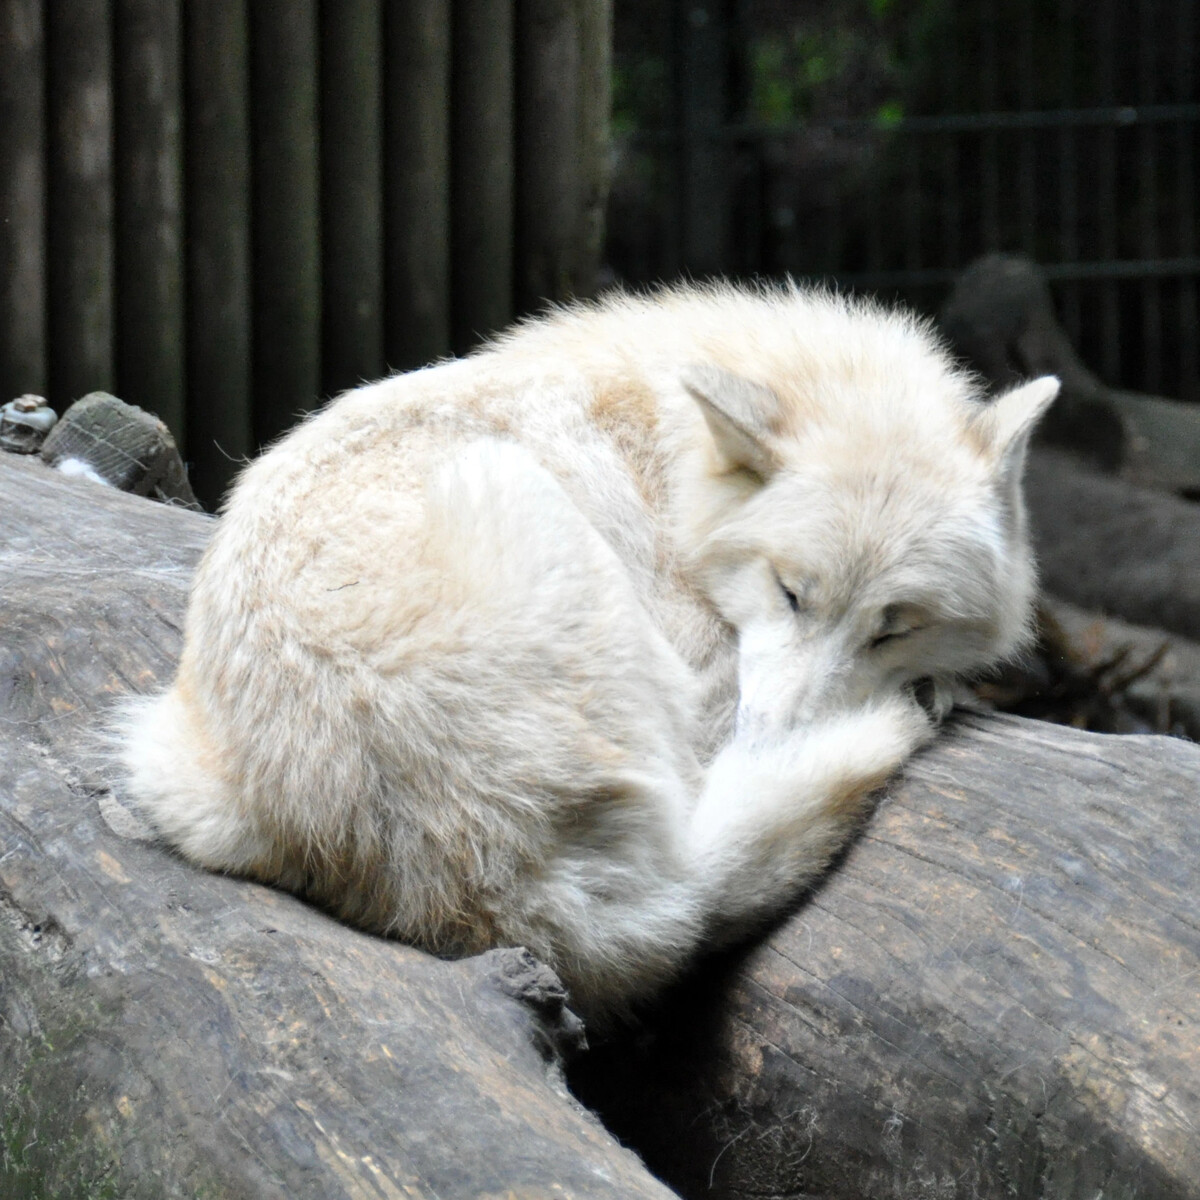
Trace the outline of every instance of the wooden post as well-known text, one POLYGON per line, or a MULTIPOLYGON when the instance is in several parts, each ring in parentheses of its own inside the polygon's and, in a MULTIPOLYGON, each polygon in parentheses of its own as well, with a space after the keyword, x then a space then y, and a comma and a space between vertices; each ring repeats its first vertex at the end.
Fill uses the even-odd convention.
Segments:
POLYGON ((116 301, 115 344, 117 384, 122 397, 157 414, 167 424, 184 452, 184 340, 183 319, 181 41, 179 0, 116 0, 114 10, 116 301))
POLYGON ((580 136, 581 186, 576 265, 573 274, 573 289, 577 295, 589 295, 594 290, 604 248, 605 219, 611 173, 610 150, 610 123, 612 103, 613 0, 583 0, 579 12, 580 78, 580 136))
POLYGON ((61 408, 90 391, 113 388, 113 345, 112 121, 110 7, 106 0, 78 0, 71 4, 46 4, 48 128, 47 181, 49 394, 52 401, 61 408))
POLYGON ((451 6, 448 0, 426 0, 418 5, 406 0, 387 0, 385 7, 385 288, 386 292, 385 349, 389 366, 399 369, 418 367, 450 351, 449 159, 449 115, 451 6))
POLYGON ((454 8, 452 102, 452 298, 454 350, 459 353, 510 322, 512 314, 513 243, 513 0, 461 0, 454 8))
POLYGON ((341 0, 337 5, 321 5, 320 15, 321 209, 323 272, 323 390, 328 395, 383 374, 382 27, 381 0, 341 0))
POLYGON ((236 469, 236 461, 252 453, 251 384, 250 181, 248 19, 245 0, 207 0, 202 4, 185 4, 186 99, 187 359, 187 441, 193 486, 200 500, 211 506, 217 501, 236 469))
POLYGON ((256 0, 250 7, 254 340, 253 369, 255 438, 261 443, 273 439, 316 403, 320 387, 320 266, 318 177, 316 0, 256 0))
POLYGON ((572 294, 576 264, 575 251, 582 188, 580 152, 580 75, 579 14, 581 0, 518 0, 516 32, 516 303, 519 312, 527 312, 572 294))
POLYGON ((0 8, 0 127, 5 133, 0 139, 0 403, 26 392, 42 393, 46 387, 45 288, 45 126, 43 108, 45 92, 43 6, 38 0, 11 0, 0 8))

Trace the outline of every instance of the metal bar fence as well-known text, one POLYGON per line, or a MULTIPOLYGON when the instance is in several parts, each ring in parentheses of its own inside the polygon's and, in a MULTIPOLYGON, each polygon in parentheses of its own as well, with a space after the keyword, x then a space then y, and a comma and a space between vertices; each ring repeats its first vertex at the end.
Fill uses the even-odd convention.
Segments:
MULTIPOLYGON (((625 137, 621 160, 631 173, 647 157, 709 162, 708 174, 735 193, 716 197, 709 210, 731 214, 727 226, 708 240, 729 247, 720 261, 684 253, 682 260, 621 252, 648 241, 613 228, 616 275, 639 281, 676 274, 730 271, 833 279, 841 286, 884 292, 935 311, 957 273, 978 255, 996 251, 1029 254, 1052 280, 1065 326, 1093 367, 1113 385, 1200 400, 1197 360, 1197 229, 1195 145, 1200 122, 1195 66, 1200 53, 1194 0, 1095 1, 969 0, 961 5, 926 6, 941 22, 901 106, 878 106, 887 76, 862 85, 858 112, 831 78, 816 82, 804 96, 809 111, 765 117, 732 93, 720 96, 720 76, 707 71, 703 106, 690 101, 699 84, 676 64, 674 105, 691 109, 672 125, 643 125, 625 137)), ((812 37, 820 14, 837 6, 794 7, 729 0, 755 17, 732 25, 742 39, 728 51, 753 62, 757 36, 812 37)), ((638 43, 631 1, 618 11, 617 63, 626 71, 639 56, 679 54, 671 44, 638 43)), ((681 168, 665 205, 693 209, 689 173, 681 168)), ((902 57, 908 29, 872 33, 891 38, 881 59, 902 57)), ((812 60, 828 69, 834 41, 826 40, 812 60)), ((618 175, 613 195, 619 205, 629 183, 618 175)), ((671 0, 684 16, 698 6, 671 0)))

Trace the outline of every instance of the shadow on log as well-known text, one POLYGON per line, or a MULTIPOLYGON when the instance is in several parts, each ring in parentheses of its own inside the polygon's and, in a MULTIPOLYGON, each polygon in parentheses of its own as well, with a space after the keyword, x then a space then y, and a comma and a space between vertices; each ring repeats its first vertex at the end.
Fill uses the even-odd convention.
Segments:
MULTIPOLYGON (((342 927, 280 892, 198 871, 134 836, 137 824, 106 791, 103 768, 85 767, 87 738, 111 696, 150 687, 173 668, 188 576, 212 526, 208 519, 58 476, 36 463, 0 455, 4 720, 0 742, 0 1194, 265 1197, 667 1197, 670 1193, 566 1094, 558 1063, 579 1037, 552 976, 517 951, 452 964, 342 927)), ((916 761, 824 886, 762 945, 686 980, 639 1031, 578 1058, 573 1085, 668 1183, 689 1197, 1053 1198, 1200 1197, 1200 806, 1200 750, 1181 741, 1093 736, 1007 718, 964 718, 916 761)))

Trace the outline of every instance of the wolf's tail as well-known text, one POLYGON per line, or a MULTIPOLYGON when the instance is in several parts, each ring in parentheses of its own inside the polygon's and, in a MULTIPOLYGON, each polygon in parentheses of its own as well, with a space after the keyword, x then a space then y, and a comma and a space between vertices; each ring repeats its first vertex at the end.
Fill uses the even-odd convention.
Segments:
POLYGON ((188 858, 214 870, 242 873, 261 861, 267 848, 240 803, 238 792, 222 769, 220 758, 192 706, 187 704, 176 688, 151 696, 130 697, 121 704, 112 726, 112 743, 121 779, 120 793, 153 828, 188 858))

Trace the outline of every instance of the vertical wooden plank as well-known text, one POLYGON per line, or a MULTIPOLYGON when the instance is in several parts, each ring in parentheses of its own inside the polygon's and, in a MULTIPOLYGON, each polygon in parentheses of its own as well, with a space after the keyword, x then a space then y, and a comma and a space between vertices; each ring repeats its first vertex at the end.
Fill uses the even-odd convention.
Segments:
POLYGON ((613 10, 612 0, 581 0, 579 14, 580 82, 580 131, 581 185, 577 255, 572 287, 576 295, 589 295, 594 291, 604 249, 605 220, 611 173, 611 145, 613 10))
POLYGON ((113 351, 112 118, 110 8, 107 0, 76 0, 71 4, 46 4, 48 128, 47 165, 47 289, 48 381, 50 399, 60 408, 89 391, 113 387, 113 351))
POLYGON ((299 415, 315 405, 320 388, 320 271, 317 103, 318 84, 316 0, 255 0, 249 5, 251 88, 254 434, 259 443, 269 441, 292 425, 299 415))
MULTIPOLYGON (((1196 140, 1200 124, 1193 118, 1181 120, 1174 125, 1173 149, 1177 170, 1174 198, 1177 217, 1176 252, 1180 257, 1193 257, 1197 250, 1197 167, 1196 140)), ((1200 342, 1195 333, 1200 326, 1200 289, 1195 275, 1185 275, 1179 281, 1178 322, 1174 338, 1179 358, 1179 396, 1200 403, 1200 342)), ((1180 4, 1175 13, 1176 50, 1173 73, 1176 96, 1195 100, 1197 76, 1196 52, 1197 18, 1194 4, 1180 4)))
POLYGON ((115 226, 116 236, 115 361, 117 386, 122 398, 156 413, 167 424, 184 450, 184 335, 183 330, 181 40, 179 0, 114 0, 115 226))
POLYGON ((721 0, 683 0, 676 4, 680 167, 679 192, 683 266, 693 274, 702 275, 720 271, 727 261, 730 205, 728 147, 720 135, 729 110, 729 49, 725 7, 721 0))
MULTIPOLYGON (((1114 261, 1120 253, 1118 230, 1118 167, 1117 132, 1112 126, 1098 130, 1093 174, 1090 185, 1094 197, 1098 245, 1093 250, 1104 263, 1114 261)), ((1097 285, 1101 313, 1100 328, 1100 375, 1110 386, 1121 386, 1121 322, 1118 281, 1108 278, 1097 285)), ((1117 0, 1100 0, 1098 18, 1100 26, 1095 45, 1100 106, 1114 106, 1117 99, 1116 71, 1117 53, 1117 0)))
MULTIPOLYGON (((1159 235, 1160 206, 1159 182, 1162 172, 1157 151, 1162 127, 1144 121, 1137 131, 1137 253, 1146 261, 1159 257, 1161 250, 1159 235)), ((1140 390, 1153 394, 1163 394, 1163 307, 1162 280, 1151 277, 1143 280, 1140 286, 1141 339, 1140 372, 1135 384, 1140 390)), ((1159 95, 1161 64, 1159 60, 1161 52, 1157 32, 1162 14, 1160 0, 1139 0, 1138 11, 1137 65, 1139 104, 1150 105, 1164 98, 1159 95)))
POLYGON ((42 393, 46 387, 45 340, 45 205, 44 36, 41 0, 11 0, 0 6, 0 129, 5 133, 0 138, 0 403, 26 392, 42 393))
POLYGON ((323 389, 327 395, 378 377, 384 372, 383 331, 382 32, 383 16, 380 0, 340 0, 320 5, 321 218, 323 274, 322 320, 323 389))
POLYGON ((579 0, 518 0, 516 11, 516 260, 515 296, 518 312, 532 311, 547 301, 564 299, 572 293, 582 181, 580 150, 580 93, 579 0))
POLYGON ((240 460, 252 453, 251 387, 250 180, 248 21, 246 0, 209 0, 185 4, 185 149, 187 276, 187 434, 192 484, 201 501, 212 506, 226 488, 240 460))
POLYGON ((389 366, 401 369, 418 367, 450 352, 450 192, 449 125, 451 6, 449 0, 386 0, 384 25, 385 71, 384 141, 385 145, 385 348, 389 366))
POLYGON ((513 93, 513 0, 460 0, 454 7, 452 64, 451 143, 451 261, 453 340, 455 352, 460 352, 508 324, 512 318, 514 146, 513 93))

